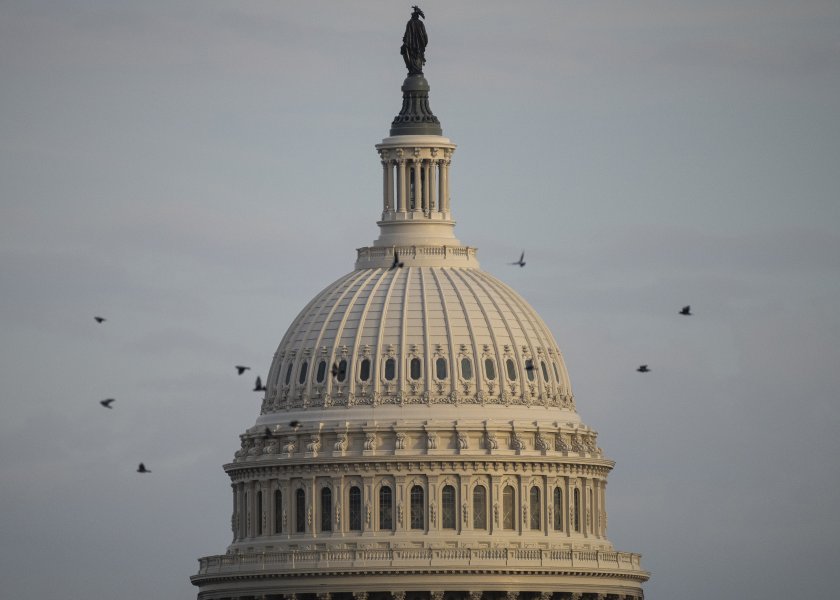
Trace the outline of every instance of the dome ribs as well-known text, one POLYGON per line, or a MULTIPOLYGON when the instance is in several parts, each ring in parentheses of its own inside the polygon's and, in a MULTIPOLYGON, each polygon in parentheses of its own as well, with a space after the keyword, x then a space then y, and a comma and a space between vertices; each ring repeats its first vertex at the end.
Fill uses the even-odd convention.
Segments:
POLYGON ((446 342, 448 350, 449 372, 449 393, 452 394, 456 389, 456 383, 459 371, 457 356, 455 350, 454 330, 450 322, 449 315, 449 308, 446 299, 446 295, 437 273, 443 269, 437 268, 428 268, 436 284, 441 305, 447 338, 446 342))
POLYGON ((475 334, 475 330, 470 313, 466 306, 460 289, 453 281, 452 274, 456 272, 456 269, 440 269, 441 275, 445 276, 454 293, 458 299, 458 303, 466 321, 472 350, 473 376, 476 388, 476 394, 480 397, 483 391, 484 387, 480 369, 481 369, 479 349, 475 334))

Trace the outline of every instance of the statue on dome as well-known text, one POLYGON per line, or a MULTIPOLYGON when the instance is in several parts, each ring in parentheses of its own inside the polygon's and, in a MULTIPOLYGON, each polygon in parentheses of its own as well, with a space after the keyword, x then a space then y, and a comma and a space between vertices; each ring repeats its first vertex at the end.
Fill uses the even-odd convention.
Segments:
POLYGON ((415 5, 410 19, 407 23, 402 46, 400 52, 404 59, 409 75, 423 75, 422 67, 426 63, 424 54, 428 39, 424 24, 420 19, 421 16, 425 20, 425 15, 419 7, 415 5))

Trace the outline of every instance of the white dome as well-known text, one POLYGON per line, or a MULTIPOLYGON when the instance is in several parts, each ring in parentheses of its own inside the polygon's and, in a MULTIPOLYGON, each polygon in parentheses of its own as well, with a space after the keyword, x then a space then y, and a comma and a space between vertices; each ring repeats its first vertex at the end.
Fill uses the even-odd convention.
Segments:
POLYGON ((281 341, 270 370, 263 413, 312 409, 349 409, 375 406, 450 405, 457 406, 498 407, 564 408, 574 411, 568 375, 559 349, 544 322, 520 295, 499 280, 476 268, 409 266, 402 268, 358 269, 344 276, 317 295, 296 318, 281 341))

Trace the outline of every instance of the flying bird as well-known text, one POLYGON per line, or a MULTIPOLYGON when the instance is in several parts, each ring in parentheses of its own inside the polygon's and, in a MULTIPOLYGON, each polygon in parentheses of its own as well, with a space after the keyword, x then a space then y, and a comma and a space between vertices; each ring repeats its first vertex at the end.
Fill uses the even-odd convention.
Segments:
POLYGON ((144 464, 144 463, 141 462, 138 467, 137 470, 138 473, 151 473, 151 471, 146 468, 144 464))
POLYGON ((273 433, 270 428, 266 426, 264 432, 265 435, 270 437, 273 436, 273 433))
POLYGON ((650 370, 647 365, 642 365, 637 368, 637 372, 644 373, 650 372, 650 370))
POLYGON ((523 268, 526 264, 524 260, 524 258, 525 252, 523 251, 518 261, 510 263, 508 264, 513 265, 517 265, 523 268))
POLYGON ((261 377, 257 376, 255 383, 255 386, 253 390, 255 392, 265 391, 266 387, 262 384, 261 377))
POLYGON ((106 321, 107 319, 103 317, 99 316, 95 316, 94 318, 96 322, 100 324, 106 321))
POLYGON ((337 378, 339 371, 338 365, 334 362, 331 368, 331 373, 334 378, 337 378))
POLYGON ((679 312, 680 315, 691 316, 692 316, 692 314, 690 310, 690 305, 685 305, 679 312))
POLYGON ((236 365, 235 368, 237 371, 237 375, 242 375, 246 370, 250 370, 250 367, 241 365, 236 365))
POLYGON ((528 371, 532 371, 536 368, 531 360, 527 360, 529 361, 526 361, 525 370, 528 371))
POLYGON ((114 408, 110 405, 116 400, 113 398, 106 398, 108 399, 101 400, 100 403, 103 407, 110 409, 114 408))
POLYGON ((397 252, 395 250, 394 255, 393 263, 389 269, 390 270, 392 270, 396 268, 402 268, 404 267, 404 263, 400 261, 399 260, 399 256, 397 252))

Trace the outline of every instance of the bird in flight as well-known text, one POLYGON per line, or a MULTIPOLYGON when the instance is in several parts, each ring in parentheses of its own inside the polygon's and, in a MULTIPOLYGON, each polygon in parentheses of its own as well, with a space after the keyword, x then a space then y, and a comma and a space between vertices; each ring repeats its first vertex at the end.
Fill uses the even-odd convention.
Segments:
POLYGON ((650 370, 648 367, 648 365, 644 364, 646 365, 642 365, 637 368, 637 372, 644 373, 650 372, 650 370))
POLYGON ((331 368, 331 373, 334 378, 337 378, 339 371, 338 365, 334 362, 331 368))
POLYGON ((265 391, 266 389, 264 385, 262 384, 261 377, 257 376, 255 383, 255 386, 253 390, 255 392, 265 391))
POLYGON ((394 255, 393 263, 389 269, 390 270, 392 270, 396 268, 402 268, 404 267, 404 263, 400 261, 399 260, 399 256, 397 252, 395 250, 394 255))
POLYGON ((151 473, 151 471, 146 468, 144 464, 144 463, 141 462, 138 467, 137 470, 138 473, 151 473))
POLYGON ((264 432, 265 435, 271 437, 273 436, 273 433, 270 428, 266 426, 264 432))
POLYGON ((241 365, 236 365, 235 368, 237 371, 237 375, 242 375, 246 370, 250 370, 250 367, 241 365))
POLYGON ((690 305, 685 305, 679 312, 680 315, 691 316, 692 316, 692 314, 690 310, 690 305))
POLYGON ((106 321, 107 319, 103 317, 99 316, 95 316, 94 318, 96 322, 100 324, 106 321))
POLYGON ((103 407, 110 409, 114 408, 110 405, 116 400, 113 398, 106 398, 108 399, 101 400, 100 403, 103 407))
POLYGON ((524 258, 525 252, 523 251, 518 261, 510 263, 508 264, 513 265, 517 265, 523 268, 526 264, 524 260, 524 258))
POLYGON ((528 371, 532 371, 536 368, 535 367, 532 361, 530 359, 526 361, 525 370, 528 371))

